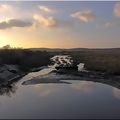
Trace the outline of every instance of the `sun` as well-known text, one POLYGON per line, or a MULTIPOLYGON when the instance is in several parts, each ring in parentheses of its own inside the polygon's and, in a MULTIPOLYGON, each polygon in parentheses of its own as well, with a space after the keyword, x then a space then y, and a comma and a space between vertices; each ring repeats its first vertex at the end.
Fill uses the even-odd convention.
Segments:
POLYGON ((1 47, 7 44, 7 39, 0 35, 0 47, 1 47))
POLYGON ((10 38, 8 38, 8 36, 3 33, 0 33, 0 47, 4 46, 10 43, 10 38))

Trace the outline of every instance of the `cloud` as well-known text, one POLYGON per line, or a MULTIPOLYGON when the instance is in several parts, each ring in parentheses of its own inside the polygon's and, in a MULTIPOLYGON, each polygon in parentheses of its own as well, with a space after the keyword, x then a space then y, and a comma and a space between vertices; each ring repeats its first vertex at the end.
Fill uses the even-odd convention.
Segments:
POLYGON ((46 12, 53 12, 55 11, 47 6, 38 6, 39 9, 46 12))
POLYGON ((15 16, 16 10, 17 9, 13 8, 14 7, 8 4, 0 4, 0 20, 4 20, 6 18, 10 18, 15 16))
POLYGON ((111 28, 115 26, 116 25, 112 22, 106 22, 104 26, 106 27, 104 28, 111 28))
POLYGON ((24 13, 23 10, 23 8, 18 5, 14 4, 6 4, 0 3, 0 21, 3 21, 7 18, 11 19, 12 18, 21 19, 25 18, 24 19, 32 18, 34 12, 34 8, 31 8, 30 11, 28 9, 24 9, 24 13), (22 11, 22 15, 21 13, 22 11))
POLYGON ((86 11, 78 11, 70 15, 74 18, 77 18, 81 21, 86 23, 94 20, 95 16, 92 11, 88 10, 84 10, 86 11))
POLYGON ((11 19, 4 21, 0 22, 0 29, 4 29, 16 27, 28 27, 32 25, 32 22, 20 20, 21 19, 11 19))
POLYGON ((115 16, 120 17, 120 2, 117 2, 114 7, 114 12, 115 16))
POLYGON ((3 19, 4 21, 4 19, 9 17, 10 19, 10 17, 15 18, 13 17, 17 18, 15 17, 20 16, 20 14, 18 14, 18 8, 15 6, 7 4, 0 4, 0 19, 3 19))
POLYGON ((42 15, 35 14, 34 13, 33 18, 46 27, 52 27, 56 26, 57 22, 56 19, 50 16, 51 17, 46 17, 42 15))
POLYGON ((12 6, 7 4, 0 4, 0 12, 11 12, 12 10, 12 6))

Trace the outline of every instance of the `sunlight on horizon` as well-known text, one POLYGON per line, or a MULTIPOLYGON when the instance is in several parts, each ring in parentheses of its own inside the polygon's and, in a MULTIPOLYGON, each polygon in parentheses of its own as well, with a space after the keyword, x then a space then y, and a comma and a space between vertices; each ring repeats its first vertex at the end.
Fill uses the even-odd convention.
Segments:
POLYGON ((57 2, 58 1, 50 2, 43 2, 39 1, 35 2, 25 2, 23 1, 19 3, 20 2, 5 2, 1 1, 0 4, 0 47, 9 44, 14 47, 33 48, 37 47, 52 48, 105 48, 120 47, 120 39, 119 41, 120 35, 119 33, 120 29, 120 2, 105 2, 106 4, 103 2, 93 2, 93 4, 89 4, 89 2, 84 2, 80 1, 76 2, 63 2, 65 1, 57 2))

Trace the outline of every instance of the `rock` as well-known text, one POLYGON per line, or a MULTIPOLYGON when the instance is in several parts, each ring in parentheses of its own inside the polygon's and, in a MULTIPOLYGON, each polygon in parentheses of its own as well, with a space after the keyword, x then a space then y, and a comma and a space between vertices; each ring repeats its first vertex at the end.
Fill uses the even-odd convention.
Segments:
POLYGON ((83 63, 81 63, 77 65, 78 67, 78 71, 80 71, 84 70, 84 65, 86 64, 83 63))

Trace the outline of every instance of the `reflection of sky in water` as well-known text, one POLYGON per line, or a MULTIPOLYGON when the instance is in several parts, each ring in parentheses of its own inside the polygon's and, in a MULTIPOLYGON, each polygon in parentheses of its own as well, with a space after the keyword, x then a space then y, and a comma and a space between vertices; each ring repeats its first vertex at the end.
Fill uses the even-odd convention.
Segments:
POLYGON ((88 93, 93 91, 95 86, 92 82, 84 81, 82 81, 78 83, 79 82, 77 82, 71 85, 72 88, 79 91, 88 93))
MULTIPOLYGON (((35 77, 39 77, 40 75, 44 75, 48 73, 54 69, 53 67, 49 67, 42 70, 38 72, 32 72, 25 76, 19 81, 16 83, 15 87, 16 92, 11 93, 11 96, 7 96, 6 94, 0 96, 0 118, 34 118, 66 118, 120 118, 120 90, 118 89, 105 84, 97 83, 90 81, 78 80, 63 80, 71 83, 73 84, 38 84, 40 83, 31 85, 22 85, 23 82, 31 79, 35 77)), ((56 75, 56 79, 61 76, 56 75)), ((55 78, 55 76, 54 75, 51 79, 51 80, 55 78)), ((47 77, 50 79, 50 76, 47 77)))
POLYGON ((94 83, 94 82, 70 80, 73 84, 68 85, 62 84, 52 84, 46 85, 48 84, 43 84, 23 86, 18 86, 24 81, 23 79, 16 84, 18 88, 15 94, 14 95, 13 93, 11 97, 5 96, 0 96, 0 118, 52 118, 96 118, 100 118, 104 117, 105 118, 120 117, 119 113, 120 109, 120 100, 115 97, 113 93, 113 88, 107 85, 106 85, 99 83, 94 83))
POLYGON ((113 94, 116 98, 120 99, 120 89, 114 88, 113 89, 113 94))

